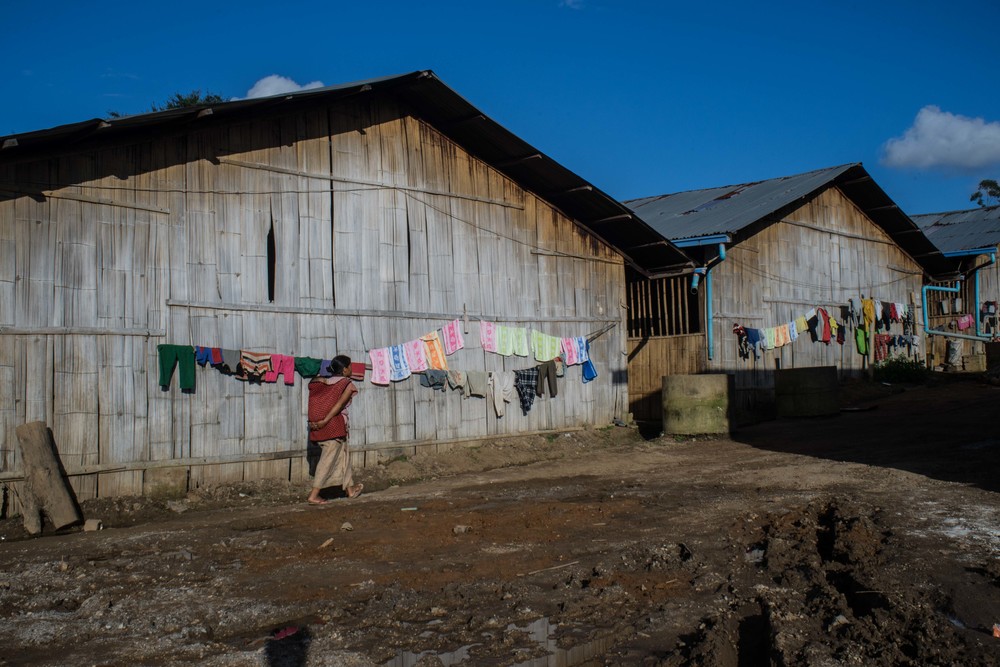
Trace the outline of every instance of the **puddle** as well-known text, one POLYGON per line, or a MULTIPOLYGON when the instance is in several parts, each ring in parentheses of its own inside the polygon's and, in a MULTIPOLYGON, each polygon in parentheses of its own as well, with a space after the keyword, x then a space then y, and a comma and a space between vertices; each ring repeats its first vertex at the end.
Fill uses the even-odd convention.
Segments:
MULTIPOLYGON (((527 635, 526 642, 523 646, 519 642, 518 648, 533 649, 540 647, 549 654, 512 664, 516 667, 572 667, 587 664, 603 655, 612 645, 613 635, 609 632, 600 635, 594 639, 583 641, 579 644, 568 649, 559 647, 553 634, 559 626, 543 617, 525 626, 513 624, 508 626, 507 630, 519 630, 527 635)), ((409 651, 402 651, 394 658, 382 664, 382 667, 412 667, 423 658, 434 657, 446 667, 459 664, 468 659, 470 650, 482 644, 474 643, 460 648, 452 652, 438 653, 427 651, 416 653, 409 651)))

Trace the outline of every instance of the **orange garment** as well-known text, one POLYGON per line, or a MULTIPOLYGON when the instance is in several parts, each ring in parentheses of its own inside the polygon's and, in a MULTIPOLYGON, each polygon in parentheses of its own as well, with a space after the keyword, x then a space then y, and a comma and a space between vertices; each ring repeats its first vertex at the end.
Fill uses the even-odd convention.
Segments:
POLYGON ((448 369, 445 353, 438 333, 436 330, 419 338, 424 342, 426 349, 426 355, 429 369, 446 370, 448 369))

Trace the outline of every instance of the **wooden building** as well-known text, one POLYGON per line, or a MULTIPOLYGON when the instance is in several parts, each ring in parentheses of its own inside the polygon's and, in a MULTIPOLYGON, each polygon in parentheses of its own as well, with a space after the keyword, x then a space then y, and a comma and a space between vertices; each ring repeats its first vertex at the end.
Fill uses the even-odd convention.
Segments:
POLYGON ((852 337, 845 345, 814 343, 807 337, 745 359, 740 353, 733 324, 759 329, 784 325, 819 307, 840 318, 840 308, 863 297, 908 304, 916 310, 919 319, 921 288, 926 277, 950 275, 955 268, 878 186, 860 164, 850 164, 777 179, 626 201, 636 216, 690 254, 701 266, 694 274, 652 281, 632 272, 628 284, 630 406, 637 419, 661 419, 661 377, 669 374, 734 373, 738 408, 763 410, 772 401, 775 369, 834 365, 845 375, 861 373, 871 359, 858 353, 852 337))
POLYGON ((910 216, 943 254, 960 262, 962 280, 944 283, 928 288, 926 296, 928 329, 932 334, 927 344, 934 367, 946 365, 947 360, 947 344, 949 340, 955 347, 962 364, 948 365, 949 370, 983 371, 986 364, 985 343, 1000 336, 1000 265, 995 260, 1000 243, 1000 207, 992 206, 967 210, 910 216), (970 317, 973 325, 967 325, 970 317), (960 318, 966 321, 960 325, 960 318))
POLYGON ((629 209, 493 122, 426 70, 411 74, 267 98, 80 123, 0 139, 0 481, 16 482, 20 475, 14 428, 37 419, 50 424, 60 456, 79 498, 143 493, 165 470, 191 486, 268 477, 302 479, 306 436, 306 382, 251 384, 199 366, 194 393, 181 393, 175 375, 168 390, 160 389, 156 370, 158 344, 196 345, 321 358, 342 354, 367 361, 366 351, 414 339, 466 314, 469 319, 466 348, 448 358, 451 369, 515 370, 537 362, 483 352, 478 342, 478 318, 560 336, 580 336, 611 327, 592 343, 599 379, 583 385, 577 367, 569 368, 557 398, 540 399, 525 417, 513 402, 499 419, 487 400, 423 389, 415 377, 384 388, 365 383, 352 409, 352 441, 356 466, 424 446, 443 448, 456 441, 605 424, 628 413, 624 323, 625 265, 649 276, 692 265, 685 255, 647 227, 621 224, 629 209))

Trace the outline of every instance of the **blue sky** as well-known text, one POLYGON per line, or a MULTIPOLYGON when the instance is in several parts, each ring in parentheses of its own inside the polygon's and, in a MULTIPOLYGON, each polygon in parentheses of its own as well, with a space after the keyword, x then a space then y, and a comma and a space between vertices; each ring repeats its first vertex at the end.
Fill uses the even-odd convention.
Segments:
POLYGON ((106 3, 53 2, 41 4, 0 0, 6 28, 0 51, 0 135, 30 131, 107 115, 109 110, 138 114, 175 93, 200 89, 243 98, 263 79, 273 75, 287 79, 285 86, 340 83, 428 68, 496 121, 608 193, 622 199, 758 180, 851 162, 861 162, 904 211, 913 214, 974 207, 967 199, 981 178, 1000 178, 1000 88, 995 77, 1000 54, 1000 3, 989 1, 820 0, 686 3, 600 0, 527 0, 443 2, 370 2, 106 3))

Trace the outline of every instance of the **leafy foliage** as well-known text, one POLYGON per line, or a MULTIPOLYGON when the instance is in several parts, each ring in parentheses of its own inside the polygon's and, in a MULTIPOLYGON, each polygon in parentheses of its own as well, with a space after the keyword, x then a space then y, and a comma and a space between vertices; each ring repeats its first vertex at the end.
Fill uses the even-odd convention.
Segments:
MULTIPOLYGON (((191 107, 221 103, 225 101, 223 97, 217 93, 207 92, 203 94, 201 90, 197 89, 187 93, 175 93, 168 98, 163 104, 153 104, 149 111, 156 112, 174 109, 191 107)), ((108 117, 113 119, 117 118, 121 118, 129 114, 114 110, 108 111, 108 117)))
POLYGON ((876 381, 895 383, 922 383, 927 379, 929 371, 923 363, 917 360, 905 357, 893 357, 876 363, 873 367, 873 376, 876 381))
POLYGON ((997 180, 991 179, 984 179, 980 181, 978 188, 970 197, 970 201, 974 202, 981 207, 986 207, 1000 205, 1000 185, 997 180))

